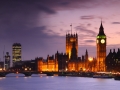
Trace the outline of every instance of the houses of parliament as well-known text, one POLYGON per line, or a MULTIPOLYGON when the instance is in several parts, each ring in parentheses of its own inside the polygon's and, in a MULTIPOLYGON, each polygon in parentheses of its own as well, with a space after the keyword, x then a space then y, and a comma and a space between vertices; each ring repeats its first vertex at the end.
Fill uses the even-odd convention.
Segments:
POLYGON ((66 53, 59 53, 58 50, 54 56, 49 56, 48 54, 47 59, 45 62, 42 58, 36 58, 38 61, 38 71, 60 71, 58 72, 65 71, 71 71, 69 72, 74 71, 74 72, 85 71, 106 71, 105 59, 106 57, 106 44, 107 40, 106 36, 104 32, 104 27, 103 29, 102 21, 99 29, 99 32, 96 38, 97 57, 95 58, 89 58, 88 51, 86 50, 84 55, 80 57, 78 57, 78 35, 77 33, 75 34, 70 33, 66 34, 66 53))
POLYGON ((71 72, 72 71, 76 72, 83 71, 102 72, 106 72, 104 71, 111 72, 120 72, 119 67, 120 69, 120 49, 118 49, 117 53, 114 48, 113 51, 113 53, 111 49, 108 55, 106 53, 107 37, 104 31, 104 26, 103 28, 102 20, 99 29, 98 35, 96 37, 96 52, 97 56, 95 57, 89 57, 87 49, 86 48, 85 54, 80 57, 78 57, 78 35, 77 33, 75 34, 70 33, 66 34, 66 53, 59 53, 57 50, 57 54, 56 52, 55 57, 54 56, 50 56, 48 55, 46 62, 41 58, 35 58, 38 59, 38 71, 57 71, 59 72, 63 71, 67 71, 71 72))
MULTIPOLYGON (((107 37, 104 31, 103 25, 101 20, 100 28, 99 26, 98 34, 96 37, 96 52, 97 56, 95 57, 89 57, 89 55, 87 49, 81 57, 78 56, 78 36, 80 36, 76 33, 77 34, 67 33, 66 36, 66 52, 64 53, 59 53, 59 51, 56 52, 55 55, 49 56, 48 54, 47 59, 43 59, 42 57, 37 57, 33 60, 22 61, 21 58, 21 44, 17 43, 13 44, 13 58, 12 63, 13 61, 13 67, 11 68, 14 68, 18 70, 25 70, 30 71, 30 70, 34 71, 43 72, 72 72, 89 71, 95 72, 97 71, 102 72, 106 71, 113 72, 120 72, 119 67, 120 69, 120 48, 116 53, 115 49, 110 49, 110 51, 108 55, 106 53, 107 37)), ((10 66, 10 57, 8 53, 7 54, 5 57, 5 68, 11 67, 10 66)), ((72 28, 71 29, 72 31, 72 28)))

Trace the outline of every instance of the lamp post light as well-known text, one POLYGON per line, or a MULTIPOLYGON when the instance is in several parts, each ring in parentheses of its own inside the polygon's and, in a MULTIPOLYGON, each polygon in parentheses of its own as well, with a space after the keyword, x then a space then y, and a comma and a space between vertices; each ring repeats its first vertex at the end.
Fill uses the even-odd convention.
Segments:
POLYGON ((93 61, 93 57, 90 57, 88 58, 89 62, 89 67, 92 72, 92 67, 93 61))
POLYGON ((26 71, 27 71, 27 68, 23 69, 26 71))
POLYGON ((68 69, 66 67, 66 73, 68 69))
POLYGON ((89 57, 88 61, 89 60, 91 63, 93 61, 93 57, 89 57))

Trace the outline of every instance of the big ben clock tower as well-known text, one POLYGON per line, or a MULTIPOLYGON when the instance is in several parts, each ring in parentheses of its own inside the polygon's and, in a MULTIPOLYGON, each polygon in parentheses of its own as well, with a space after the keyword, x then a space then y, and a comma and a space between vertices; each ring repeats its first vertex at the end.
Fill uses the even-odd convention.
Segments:
POLYGON ((104 27, 103 29, 102 21, 99 29, 99 33, 98 33, 96 41, 97 45, 97 71, 101 71, 104 72, 105 70, 105 65, 106 51, 106 36, 104 32, 104 27))

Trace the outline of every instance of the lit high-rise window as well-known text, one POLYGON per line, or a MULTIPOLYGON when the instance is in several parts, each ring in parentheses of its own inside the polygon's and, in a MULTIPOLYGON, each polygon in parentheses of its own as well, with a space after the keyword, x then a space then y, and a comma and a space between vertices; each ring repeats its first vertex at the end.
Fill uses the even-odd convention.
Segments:
POLYGON ((17 61, 21 61, 21 44, 19 43, 14 43, 12 47, 12 56, 13 64, 17 61))

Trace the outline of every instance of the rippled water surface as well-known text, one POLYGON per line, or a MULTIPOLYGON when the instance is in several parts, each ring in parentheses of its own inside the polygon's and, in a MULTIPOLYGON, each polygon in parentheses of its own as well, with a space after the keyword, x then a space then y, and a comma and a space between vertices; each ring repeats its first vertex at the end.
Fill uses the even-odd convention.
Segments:
POLYGON ((116 81, 113 79, 100 79, 92 78, 76 77, 69 77, 53 76, 49 76, 33 75, 30 77, 24 77, 24 75, 20 75, 22 74, 16 76, 15 74, 10 74, 3 78, 0 77, 0 90, 120 90, 120 81, 116 81))

